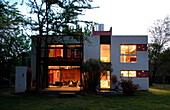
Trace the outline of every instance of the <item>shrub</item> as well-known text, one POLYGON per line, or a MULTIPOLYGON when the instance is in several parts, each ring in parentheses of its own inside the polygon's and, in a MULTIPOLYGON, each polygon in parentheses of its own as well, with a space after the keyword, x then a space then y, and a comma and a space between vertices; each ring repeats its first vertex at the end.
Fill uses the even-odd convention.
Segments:
POLYGON ((116 75, 112 75, 111 79, 114 85, 115 84, 118 82, 118 79, 116 75))
POLYGON ((136 91, 137 93, 138 86, 135 84, 132 83, 134 82, 130 79, 122 79, 120 83, 119 81, 119 83, 121 86, 123 90, 123 94, 124 93, 127 95, 133 95, 136 91))

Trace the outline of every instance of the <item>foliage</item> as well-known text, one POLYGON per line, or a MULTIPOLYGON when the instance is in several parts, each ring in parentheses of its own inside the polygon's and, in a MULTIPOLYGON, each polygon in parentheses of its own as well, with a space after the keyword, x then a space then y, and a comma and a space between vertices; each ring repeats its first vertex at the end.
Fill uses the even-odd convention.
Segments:
POLYGON ((130 79, 121 79, 121 82, 119 82, 122 88, 124 93, 128 95, 133 95, 136 91, 137 93, 138 86, 135 84, 132 83, 134 82, 130 79))
POLYGON ((170 75, 170 67, 169 69, 170 65, 170 48, 167 49, 160 54, 160 56, 158 60, 158 64, 160 65, 158 69, 158 73, 161 75, 170 75))
POLYGON ((96 93, 97 85, 98 85, 100 80, 100 76, 101 72, 107 71, 111 71, 111 72, 113 71, 111 67, 111 64, 108 64, 108 65, 98 60, 92 59, 90 59, 88 60, 82 64, 82 70, 84 73, 84 90, 90 93, 96 93))
POLYGON ((26 4, 30 9, 30 14, 34 15, 33 16, 27 19, 29 20, 32 31, 36 35, 38 35, 34 38, 37 39, 38 44, 34 46, 37 50, 36 62, 37 66, 36 72, 38 77, 40 77, 40 81, 37 81, 36 88, 44 88, 48 86, 46 82, 42 83, 41 84, 41 80, 46 79, 46 74, 49 70, 46 68, 48 64, 47 63, 43 63, 42 67, 38 64, 40 64, 40 56, 42 52, 38 50, 40 50, 40 45, 42 44, 41 40, 42 41, 46 44, 44 44, 45 47, 43 51, 45 53, 43 57, 44 57, 44 61, 41 62, 46 62, 45 60, 48 56, 47 39, 48 35, 59 35, 59 37, 53 37, 53 38, 49 40, 49 42, 64 43, 66 44, 66 40, 70 39, 74 39, 78 41, 82 41, 86 40, 89 41, 88 39, 84 37, 84 34, 91 34, 89 30, 91 27, 92 29, 93 22, 89 21, 83 21, 78 19, 78 16, 83 15, 83 10, 88 9, 93 9, 93 7, 89 4, 93 1, 91 0, 37 0, 28 0, 30 1, 26 4), (87 25, 85 29, 83 34, 83 30, 80 26, 81 22, 82 23, 88 24, 87 25), (44 39, 42 39, 43 34, 44 35, 45 35, 44 39), (67 36, 67 37, 65 40, 65 36, 67 36))
POLYGON ((154 25, 150 27, 149 30, 149 35, 151 39, 151 42, 154 43, 158 44, 162 46, 165 46, 170 40, 170 34, 169 30, 170 20, 169 16, 168 16, 164 18, 164 20, 159 19, 153 24, 154 25))
POLYGON ((149 67, 150 69, 149 70, 150 84, 151 86, 154 81, 155 76, 158 72, 158 69, 160 65, 159 61, 158 63, 160 56, 161 52, 165 49, 165 46, 167 46, 170 40, 169 25, 170 27, 170 19, 168 16, 163 20, 157 20, 154 24, 154 26, 150 27, 149 30, 150 35, 149 35, 151 39, 152 43, 148 45, 149 59, 149 67))
POLYGON ((111 79, 114 85, 115 84, 118 82, 118 79, 116 75, 112 75, 111 79))
POLYGON ((159 65, 157 69, 157 71, 155 77, 155 83, 161 83, 165 84, 169 82, 168 80, 170 79, 168 79, 170 75, 170 67, 169 69, 170 65, 170 48, 169 48, 160 53, 159 58, 157 62, 157 65, 159 65))
POLYGON ((56 0, 58 1, 52 0, 38 0, 40 1, 33 0, 29 0, 29 4, 28 2, 27 4, 31 9, 30 13, 36 15, 37 17, 37 19, 30 18, 31 25, 32 27, 32 31, 38 32, 38 35, 81 35, 79 36, 75 36, 75 39, 81 39, 79 38, 82 34, 82 29, 79 25, 83 22, 87 24, 87 26, 84 30, 85 34, 90 34, 90 31, 89 33, 88 28, 92 28, 92 24, 94 24, 90 21, 83 21, 78 19, 79 14, 80 15, 83 15, 83 10, 86 9, 90 9, 94 8, 90 5, 90 2, 92 2, 92 0, 56 0))
POLYGON ((0 20, 0 59, 0 68, 1 72, 0 79, 0 86, 3 86, 4 79, 10 80, 9 79, 10 74, 14 73, 15 71, 15 66, 18 65, 18 61, 19 61, 23 52, 27 52, 30 48, 29 46, 30 40, 27 34, 26 35, 25 27, 27 22, 26 21, 24 18, 24 17, 16 7, 17 3, 15 3, 11 5, 9 5, 9 2, 5 2, 4 0, 0 0, 0 15, 1 13, 0 20))

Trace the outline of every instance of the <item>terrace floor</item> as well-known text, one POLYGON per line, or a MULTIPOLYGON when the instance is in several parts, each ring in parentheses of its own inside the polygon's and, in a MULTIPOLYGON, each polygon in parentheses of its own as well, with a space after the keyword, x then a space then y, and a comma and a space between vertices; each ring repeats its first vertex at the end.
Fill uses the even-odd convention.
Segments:
POLYGON ((52 87, 46 88, 42 90, 41 91, 41 92, 46 93, 61 93, 62 92, 67 93, 71 92, 69 93, 77 93, 83 90, 83 88, 81 87, 66 87, 62 86, 60 87, 52 87))

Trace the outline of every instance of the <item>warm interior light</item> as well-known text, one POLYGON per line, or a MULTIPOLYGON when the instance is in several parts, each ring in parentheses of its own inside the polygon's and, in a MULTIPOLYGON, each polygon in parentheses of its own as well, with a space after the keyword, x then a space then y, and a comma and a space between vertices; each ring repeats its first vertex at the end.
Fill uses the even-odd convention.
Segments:
POLYGON ((129 71, 129 77, 136 77, 136 71, 129 71))
POLYGON ((100 47, 100 60, 103 62, 110 62, 110 45, 108 44, 101 44, 100 47))
POLYGON ((121 77, 128 77, 128 71, 121 71, 121 77))
POLYGON ((110 88, 110 71, 104 71, 106 72, 102 73, 101 74, 100 87, 101 88, 110 88))
POLYGON ((121 77, 136 77, 136 71, 121 71, 121 77))

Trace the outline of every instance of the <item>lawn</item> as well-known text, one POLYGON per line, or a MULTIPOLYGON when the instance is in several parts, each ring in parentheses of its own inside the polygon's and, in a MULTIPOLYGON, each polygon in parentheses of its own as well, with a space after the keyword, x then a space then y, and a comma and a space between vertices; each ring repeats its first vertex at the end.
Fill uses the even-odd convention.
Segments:
MULTIPOLYGON (((135 96, 125 96, 121 95, 117 96, 109 96, 111 97, 105 96, 90 96, 84 95, 86 96, 66 97, 51 96, 33 95, 21 95, 17 97, 7 96, 0 95, 0 110, 10 110, 8 109, 15 110, 38 110, 67 110, 116 110, 165 110, 170 110, 170 85, 164 85, 166 86, 159 85, 155 85, 151 87, 150 88, 148 92, 144 91, 142 91, 138 92, 135 96)), ((0 94, 1 94, 5 91, 10 90, 8 89, 4 90, 0 90, 0 94)))

